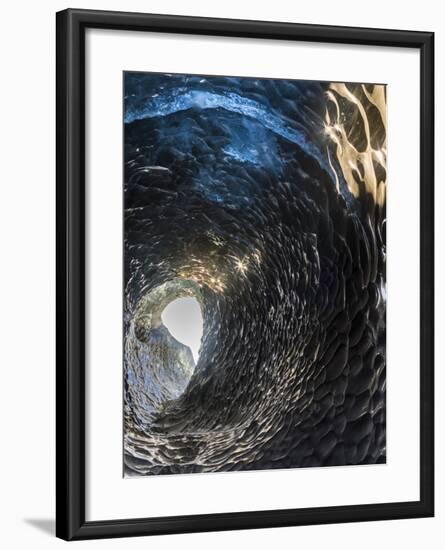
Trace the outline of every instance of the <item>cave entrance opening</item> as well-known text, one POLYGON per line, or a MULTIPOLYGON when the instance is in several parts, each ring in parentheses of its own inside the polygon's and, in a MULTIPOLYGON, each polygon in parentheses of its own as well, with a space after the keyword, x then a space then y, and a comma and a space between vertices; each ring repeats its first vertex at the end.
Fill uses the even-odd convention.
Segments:
POLYGON ((192 353, 196 365, 198 361, 202 335, 203 331, 203 320, 201 307, 197 299, 192 297, 183 297, 172 300, 164 309, 161 315, 162 323, 176 340, 189 347, 192 353))

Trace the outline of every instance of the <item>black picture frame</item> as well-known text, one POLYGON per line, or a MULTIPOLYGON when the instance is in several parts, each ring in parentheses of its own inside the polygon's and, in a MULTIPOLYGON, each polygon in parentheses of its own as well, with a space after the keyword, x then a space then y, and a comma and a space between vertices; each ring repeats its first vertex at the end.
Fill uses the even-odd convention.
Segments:
POLYGON ((434 188, 434 33, 423 32, 221 19, 68 9, 57 14, 57 130, 57 193, 57 281, 56 464, 56 536, 66 540, 257 528, 425 517, 434 515, 434 188), (89 28, 287 40, 410 48, 419 49, 421 67, 420 102, 420 412, 420 501, 312 508, 99 521, 85 521, 85 198, 85 30, 89 28))

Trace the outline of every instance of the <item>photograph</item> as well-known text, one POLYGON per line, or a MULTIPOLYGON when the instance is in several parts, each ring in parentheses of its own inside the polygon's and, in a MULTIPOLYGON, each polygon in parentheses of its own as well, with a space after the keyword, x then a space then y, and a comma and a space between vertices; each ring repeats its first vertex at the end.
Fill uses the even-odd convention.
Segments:
POLYGON ((387 101, 385 83, 334 82, 213 75, 127 72, 123 72, 124 219, 123 358, 123 469, 125 477, 157 475, 380 464, 386 463, 386 217, 387 101))

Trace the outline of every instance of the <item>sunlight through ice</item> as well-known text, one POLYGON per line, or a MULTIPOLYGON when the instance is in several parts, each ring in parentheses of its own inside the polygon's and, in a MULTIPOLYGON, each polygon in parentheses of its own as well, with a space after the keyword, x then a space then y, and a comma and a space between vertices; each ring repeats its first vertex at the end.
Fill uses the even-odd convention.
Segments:
POLYGON ((201 310, 199 303, 195 298, 178 298, 169 303, 163 311, 161 317, 164 325, 175 339, 186 345, 191 349, 195 363, 198 361, 199 351, 203 329, 203 322, 201 310))

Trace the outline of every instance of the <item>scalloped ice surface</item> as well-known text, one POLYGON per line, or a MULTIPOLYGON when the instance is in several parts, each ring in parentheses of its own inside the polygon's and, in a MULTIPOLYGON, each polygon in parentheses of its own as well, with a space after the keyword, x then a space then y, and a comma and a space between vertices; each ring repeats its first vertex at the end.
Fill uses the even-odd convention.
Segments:
MULTIPOLYGON (((386 304, 385 251, 385 204, 376 205, 372 195, 364 191, 357 196, 351 194, 324 126, 329 83, 244 78, 125 73, 124 389, 124 467, 126 476, 383 463, 386 459, 385 398, 385 326, 386 304), (180 297, 194 297, 201 306, 204 326, 199 359, 196 366, 190 349, 173 338, 163 325, 160 314, 169 303, 180 297)), ((364 148, 363 126, 355 106, 339 100, 350 138, 358 149, 364 148)), ((374 143, 382 143, 385 131, 372 104, 365 104, 374 143)), ((358 85, 347 85, 364 105, 366 98, 358 85)))

